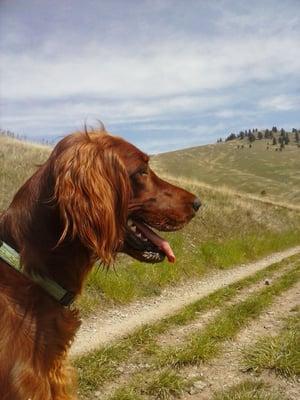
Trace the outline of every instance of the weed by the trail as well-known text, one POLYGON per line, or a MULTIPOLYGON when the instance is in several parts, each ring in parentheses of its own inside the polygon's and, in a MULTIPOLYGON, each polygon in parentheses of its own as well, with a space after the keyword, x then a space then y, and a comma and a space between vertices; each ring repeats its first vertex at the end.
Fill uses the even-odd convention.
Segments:
POLYGON ((183 392, 186 389, 190 386, 189 382, 176 372, 169 370, 165 370, 153 376, 146 383, 142 389, 142 393, 148 395, 152 396, 156 399, 166 400, 171 398, 174 396, 180 396, 183 392))
POLYGON ((178 373, 167 369, 157 372, 153 372, 141 374, 135 377, 135 378, 128 386, 117 389, 113 395, 108 398, 108 400, 134 400, 144 398, 144 396, 150 396, 155 399, 160 400, 168 400, 175 397, 179 397, 190 385, 192 383, 184 378, 178 373))
POLYGON ((144 326, 128 337, 114 344, 86 354, 76 358, 73 362, 78 371, 80 394, 86 395, 95 390, 106 382, 120 375, 120 372, 117 367, 124 361, 127 359, 132 352, 137 350, 146 343, 150 343, 153 337, 153 332, 148 326, 144 326))
POLYGON ((142 397, 138 394, 136 392, 133 388, 120 388, 114 393, 115 394, 108 399, 111 400, 142 400, 142 397))
POLYGON ((80 391, 85 395, 101 385, 106 381, 112 379, 119 374, 116 368, 116 365, 123 360, 127 353, 127 347, 126 343, 120 342, 114 346, 110 346, 77 358, 74 362, 74 364, 78 371, 80 391))
POLYGON ((282 394, 274 393, 274 391, 271 391, 270 387, 264 383, 260 381, 247 380, 239 384, 235 385, 228 389, 224 391, 216 393, 211 400, 285 400, 285 398, 282 394))
POLYGON ((254 344, 244 350, 244 361, 246 368, 258 371, 265 369, 269 369, 286 376, 291 376, 300 375, 300 314, 299 310, 296 314, 288 318, 284 327, 279 334, 273 337, 271 336, 266 336, 261 338, 254 344))

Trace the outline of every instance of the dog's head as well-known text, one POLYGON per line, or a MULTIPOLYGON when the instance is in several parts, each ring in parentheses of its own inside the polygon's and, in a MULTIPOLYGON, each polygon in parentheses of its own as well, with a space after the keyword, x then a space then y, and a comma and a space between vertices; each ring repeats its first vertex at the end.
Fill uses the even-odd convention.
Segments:
POLYGON ((141 261, 154 263, 162 261, 166 255, 170 262, 174 262, 175 257, 169 243, 154 232, 152 228, 161 231, 174 231, 180 229, 192 219, 200 206, 200 200, 194 195, 159 178, 152 170, 149 165, 149 157, 133 145, 118 137, 111 136, 104 132, 93 131, 88 133, 77 133, 66 137, 57 145, 51 157, 55 174, 55 197, 59 205, 64 228, 60 240, 63 241, 67 236, 78 237, 82 243, 95 252, 102 261, 109 265, 117 252, 124 252, 141 261))
POLYGON ((124 252, 141 261, 154 263, 162 261, 166 255, 170 262, 175 262, 175 257, 169 243, 158 235, 152 228, 161 231, 175 231, 180 229, 190 221, 198 210, 201 204, 199 199, 194 195, 183 189, 173 185, 158 177, 149 165, 149 156, 144 153, 131 144, 119 138, 115 138, 115 149, 126 168, 130 181, 131 193, 131 197, 129 202, 126 232, 123 249, 124 252))

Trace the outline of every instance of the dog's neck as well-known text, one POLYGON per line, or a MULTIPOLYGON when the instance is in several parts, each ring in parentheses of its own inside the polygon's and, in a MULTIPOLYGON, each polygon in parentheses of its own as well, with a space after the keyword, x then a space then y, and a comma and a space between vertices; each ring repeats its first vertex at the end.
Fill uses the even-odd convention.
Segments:
MULTIPOLYGON (((62 230, 61 222, 58 207, 50 204, 40 196, 44 188, 40 188, 36 183, 40 181, 39 176, 40 170, 22 186, 15 196, 11 204, 0 220, 0 238, 20 253, 22 263, 24 270, 28 273, 36 273, 46 276, 55 281, 66 289, 76 294, 80 294, 86 275, 90 270, 95 260, 87 249, 75 238, 71 240, 66 237, 64 241, 58 245, 62 230), (25 201, 24 200, 24 191, 26 192, 25 201)), ((50 197, 48 192, 45 197, 50 197)))

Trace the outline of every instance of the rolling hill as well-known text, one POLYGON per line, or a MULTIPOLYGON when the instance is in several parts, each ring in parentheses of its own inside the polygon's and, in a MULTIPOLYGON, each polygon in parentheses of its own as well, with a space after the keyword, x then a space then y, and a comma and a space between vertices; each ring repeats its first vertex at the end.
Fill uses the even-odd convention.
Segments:
POLYGON ((210 185, 214 188, 226 187, 244 193, 266 198, 272 201, 287 203, 300 206, 300 148, 294 144, 286 145, 283 151, 275 151, 278 146, 272 146, 272 140, 256 140, 250 149, 248 141, 244 139, 197 147, 161 154, 154 157, 152 161, 154 168, 171 177, 192 182, 200 182, 210 185))

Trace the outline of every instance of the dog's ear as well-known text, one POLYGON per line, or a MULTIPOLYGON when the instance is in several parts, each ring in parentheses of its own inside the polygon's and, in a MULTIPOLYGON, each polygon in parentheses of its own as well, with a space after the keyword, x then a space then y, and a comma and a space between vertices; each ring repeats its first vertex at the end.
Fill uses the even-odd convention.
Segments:
POLYGON ((128 205, 130 194, 130 184, 128 175, 124 165, 116 153, 110 148, 103 149, 98 142, 86 139, 86 142, 73 144, 61 153, 55 163, 55 197, 59 207, 64 228, 60 238, 59 243, 68 238, 78 237, 83 244, 95 253, 104 264, 109 265, 113 260, 115 255, 123 240, 127 221, 128 205))

